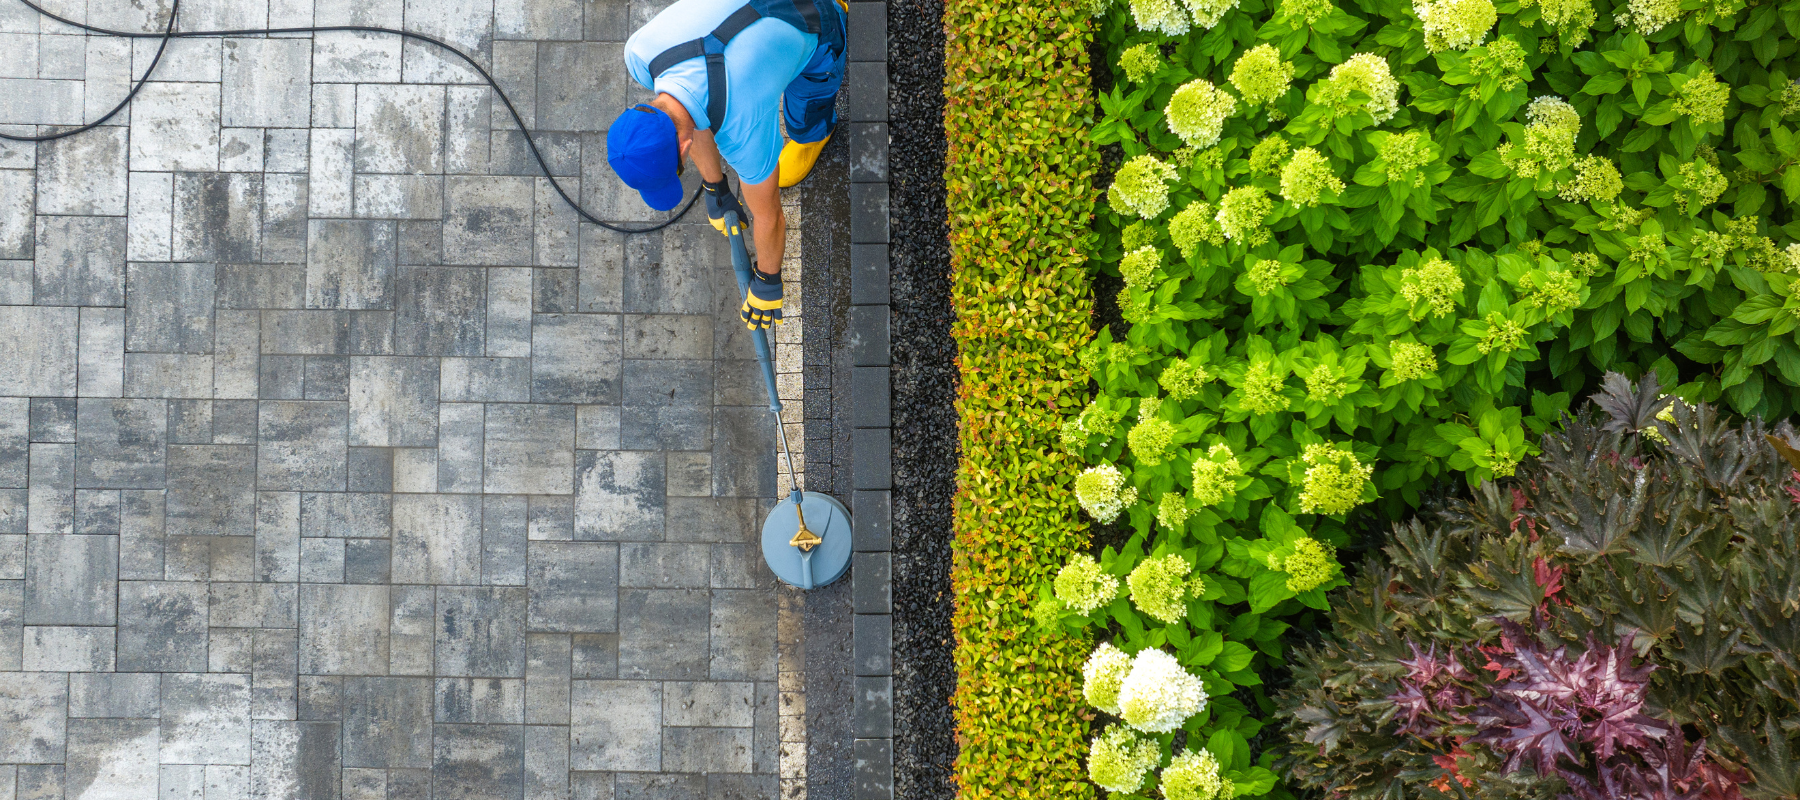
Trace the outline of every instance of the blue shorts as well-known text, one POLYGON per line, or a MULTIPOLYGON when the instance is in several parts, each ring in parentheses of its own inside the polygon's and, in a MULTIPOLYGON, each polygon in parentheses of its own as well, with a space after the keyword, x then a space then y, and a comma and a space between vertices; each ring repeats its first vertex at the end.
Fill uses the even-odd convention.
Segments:
MULTIPOLYGON (((834 53, 831 47, 822 42, 801 72, 785 89, 783 99, 783 115, 789 138, 796 143, 820 142, 832 132, 836 122, 836 100, 845 74, 846 58, 842 52, 834 53)), ((846 20, 835 0, 822 0, 818 6, 838 12, 840 21, 846 20)))

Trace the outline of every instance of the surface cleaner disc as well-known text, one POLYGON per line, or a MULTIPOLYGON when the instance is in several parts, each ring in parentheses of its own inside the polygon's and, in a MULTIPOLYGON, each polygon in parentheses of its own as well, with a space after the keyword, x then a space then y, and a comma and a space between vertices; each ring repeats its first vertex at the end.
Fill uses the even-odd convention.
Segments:
POLYGON ((762 532, 762 548, 768 567, 783 581, 803 589, 817 588, 831 583, 847 572, 852 550, 852 527, 850 517, 844 505, 824 493, 804 492, 800 508, 807 529, 823 541, 811 549, 809 558, 803 555, 802 550, 790 543, 799 529, 799 518, 796 514, 796 505, 791 498, 778 502, 765 520, 762 532))

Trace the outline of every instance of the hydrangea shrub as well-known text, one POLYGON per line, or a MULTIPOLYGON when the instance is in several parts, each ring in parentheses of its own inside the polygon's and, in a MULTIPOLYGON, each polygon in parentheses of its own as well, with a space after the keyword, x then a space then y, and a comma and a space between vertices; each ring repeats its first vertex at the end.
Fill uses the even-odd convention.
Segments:
MULTIPOLYGON (((1080 355, 1098 394, 1060 428, 1063 448, 1093 469, 1092 518, 1126 523, 1133 535, 1091 562, 1121 585, 1107 601, 1079 607, 1043 581, 1033 611, 1043 627, 1087 632, 1128 654, 1164 650, 1200 679, 1215 699, 1184 724, 1185 743, 1210 745, 1215 734, 1254 740, 1263 723, 1260 680, 1285 663, 1282 631, 1312 624, 1341 578, 1335 556, 1374 521, 1403 519, 1435 486, 1509 478, 1536 452, 1538 438, 1608 371, 1665 376, 1673 394, 1775 419, 1800 409, 1800 170, 1800 0, 1244 0, 1190 4, 1175 0, 1091 0, 1109 64, 1135 64, 1100 95, 1094 142, 1119 149, 1118 167, 1095 216, 1099 243, 1089 269, 1119 276, 1118 324, 1100 331, 1080 355), (1174 557, 1188 566, 1187 609, 1176 614, 1170 569, 1141 603, 1129 579, 1143 565, 1174 557), (1211 654, 1213 638, 1244 653, 1243 663, 1211 654)), ((1138 792, 1155 794, 1189 744, 1170 743, 1138 792)), ((1249 765, 1218 757, 1237 794, 1259 788, 1230 774, 1249 765)))

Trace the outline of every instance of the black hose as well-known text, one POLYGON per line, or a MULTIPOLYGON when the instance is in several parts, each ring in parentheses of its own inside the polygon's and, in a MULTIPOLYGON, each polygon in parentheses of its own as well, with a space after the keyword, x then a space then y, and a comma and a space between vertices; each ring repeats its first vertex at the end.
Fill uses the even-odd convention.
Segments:
POLYGON ((447 43, 421 33, 370 26, 345 25, 209 31, 175 31, 180 0, 173 0, 167 27, 161 34, 106 29, 71 20, 50 12, 31 0, 18 0, 37 13, 61 23, 92 33, 129 38, 159 38, 161 42, 155 57, 142 77, 136 81, 124 99, 96 121, 70 129, 36 136, 22 136, 0 132, 0 139, 29 142, 51 141, 85 133, 103 124, 127 106, 134 99, 153 72, 171 39, 299 33, 357 32, 390 34, 428 43, 454 54, 475 70, 502 101, 543 173, 562 200, 586 221, 610 230, 627 234, 647 233, 663 229, 681 219, 702 195, 699 188, 674 217, 645 228, 624 228, 600 220, 570 197, 552 173, 519 112, 495 79, 473 58, 447 43))

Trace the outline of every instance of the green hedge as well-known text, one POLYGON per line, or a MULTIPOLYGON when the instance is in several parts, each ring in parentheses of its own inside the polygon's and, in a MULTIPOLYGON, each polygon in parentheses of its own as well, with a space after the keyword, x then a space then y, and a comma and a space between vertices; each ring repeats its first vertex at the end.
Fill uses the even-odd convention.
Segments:
POLYGON ((1046 644, 1031 634, 1028 614, 1033 586, 1086 544, 1087 534, 1067 487, 1081 465, 1055 450, 1058 424, 1085 400, 1086 378, 1076 362, 1077 349, 1092 336, 1087 274, 1098 155, 1086 139, 1086 120, 1092 113, 1086 57, 1091 25, 1085 13, 1065 7, 976 2, 946 4, 946 173, 960 377, 960 446, 954 564, 958 741, 957 779, 964 797, 1090 797, 1080 764, 1086 729, 1080 702, 1078 670, 1089 647, 1073 638, 1046 644))
MULTIPOLYGON (((1122 147, 1124 160, 1099 216, 1095 268, 1123 279, 1117 302, 1130 330, 1104 331, 1081 355, 1101 393, 1064 427, 1064 447, 1092 465, 1075 489, 1092 516, 1125 518, 1137 535, 1091 562, 1077 558, 1061 585, 1041 584, 1039 614, 1047 626, 1109 639, 1128 653, 1170 651, 1213 699, 1185 720, 1188 752, 1210 747, 1212 764, 1243 795, 1265 787, 1246 750, 1270 711, 1259 680, 1283 664, 1286 625, 1308 626, 1339 578, 1331 551, 1351 542, 1351 527, 1405 516, 1433 487, 1510 476, 1544 431, 1607 370, 1680 378, 1674 393, 1777 419, 1800 406, 1799 296, 1800 228, 1789 203, 1800 198, 1800 89, 1793 84, 1800 1, 1434 0, 1139 1, 1098 11, 1117 85, 1101 99, 1093 141, 1122 147)), ((1151 761, 1176 771, 1174 733, 1142 726, 1095 745, 1095 774, 1120 787, 1151 761)), ((1131 722, 1132 710, 1113 698, 1122 662, 1103 650, 1088 699, 1131 722)))

